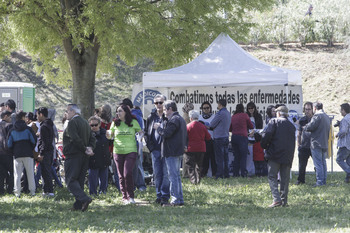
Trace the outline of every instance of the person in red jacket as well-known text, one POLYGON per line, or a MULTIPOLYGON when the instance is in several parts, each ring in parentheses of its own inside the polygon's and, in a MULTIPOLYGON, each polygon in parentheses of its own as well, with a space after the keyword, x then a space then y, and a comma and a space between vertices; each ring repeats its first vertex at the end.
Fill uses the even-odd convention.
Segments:
POLYGON ((188 167, 190 180, 192 184, 199 184, 201 176, 201 170, 203 158, 206 151, 206 145, 205 141, 211 140, 211 136, 208 131, 206 127, 202 123, 198 121, 200 115, 198 111, 192 110, 189 112, 190 122, 187 126, 188 140, 188 145, 187 150, 185 156, 185 163, 188 167))
POLYGON ((248 151, 248 130, 254 128, 254 127, 247 113, 244 113, 244 107, 241 103, 236 105, 236 110, 234 114, 231 118, 230 130, 232 133, 231 141, 233 152, 234 157, 233 168, 233 176, 236 177, 240 176, 245 177, 247 176, 247 168, 246 164, 248 151))

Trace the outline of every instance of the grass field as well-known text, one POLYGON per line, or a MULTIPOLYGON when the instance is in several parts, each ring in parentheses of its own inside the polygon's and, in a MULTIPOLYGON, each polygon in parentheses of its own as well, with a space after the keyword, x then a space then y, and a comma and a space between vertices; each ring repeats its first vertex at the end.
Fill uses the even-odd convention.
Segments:
POLYGON ((121 232, 257 232, 350 232, 350 226, 349 220, 350 214, 350 185, 344 183, 344 173, 334 173, 328 175, 328 183, 326 187, 313 188, 312 185, 315 181, 315 174, 307 174, 307 184, 300 186, 294 185, 296 176, 291 181, 288 207, 266 208, 272 201, 267 178, 231 178, 219 181, 206 177, 199 186, 192 186, 188 180, 183 180, 185 207, 162 207, 153 203, 155 196, 154 187, 149 187, 145 193, 137 193, 136 205, 123 205, 120 196, 114 187, 110 187, 107 195, 95 197, 87 212, 74 212, 70 211, 73 201, 66 188, 57 189, 55 198, 49 199, 43 198, 38 194, 35 198, 24 195, 19 199, 9 194, 0 198, 0 230, 4 232, 32 232, 36 231, 47 232, 108 232, 112 231, 121 232))

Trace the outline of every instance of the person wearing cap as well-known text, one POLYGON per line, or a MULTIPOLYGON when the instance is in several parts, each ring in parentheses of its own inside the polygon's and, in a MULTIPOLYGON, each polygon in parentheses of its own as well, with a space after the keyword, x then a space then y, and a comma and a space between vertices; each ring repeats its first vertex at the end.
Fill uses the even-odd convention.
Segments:
POLYGON ((313 162, 316 168, 316 182, 315 187, 319 186, 326 185, 327 173, 327 169, 326 158, 328 154, 328 143, 330 127, 330 120, 323 110, 323 103, 317 102, 313 104, 314 114, 310 122, 305 126, 304 130, 311 132, 311 151, 313 162))
POLYGON ((281 106, 276 109, 276 115, 277 117, 270 120, 263 134, 261 141, 261 145, 265 150, 265 158, 268 162, 268 179, 273 199, 273 203, 268 207, 286 206, 288 194, 290 177, 290 172, 293 160, 295 147, 295 127, 288 119, 288 108, 285 106, 281 106), (280 171, 280 190, 278 190, 278 182, 277 175, 280 171))

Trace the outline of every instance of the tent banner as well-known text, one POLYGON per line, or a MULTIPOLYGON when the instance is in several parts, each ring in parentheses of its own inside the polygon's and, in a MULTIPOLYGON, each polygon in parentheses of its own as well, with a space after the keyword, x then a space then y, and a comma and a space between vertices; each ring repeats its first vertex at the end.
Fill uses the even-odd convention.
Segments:
POLYGON ((242 103, 246 109, 246 104, 253 101, 256 105, 258 110, 262 115, 265 120, 266 110, 269 105, 284 104, 288 107, 291 115, 295 115, 296 119, 298 115, 302 115, 302 107, 303 103, 302 90, 302 86, 239 86, 233 87, 229 86, 225 87, 182 87, 160 88, 146 88, 144 96, 143 93, 142 84, 135 84, 133 90, 133 95, 134 105, 142 107, 142 103, 144 103, 143 110, 146 118, 154 106, 153 103, 154 96, 158 94, 163 94, 168 100, 172 100, 176 102, 180 114, 185 103, 193 103, 194 109, 199 111, 201 113, 200 105, 205 101, 207 101, 211 104, 214 114, 217 110, 217 101, 222 98, 227 99, 227 108, 232 114, 235 110, 237 104, 242 103), (143 97, 145 98, 143 102, 143 97))

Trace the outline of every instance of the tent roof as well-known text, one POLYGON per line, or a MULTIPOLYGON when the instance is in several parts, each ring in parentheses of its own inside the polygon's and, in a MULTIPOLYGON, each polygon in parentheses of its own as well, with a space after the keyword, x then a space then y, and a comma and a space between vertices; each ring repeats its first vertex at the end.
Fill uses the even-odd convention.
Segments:
POLYGON ((221 33, 211 44, 206 50, 192 61, 184 65, 174 68, 157 72, 145 72, 143 75, 143 87, 175 87, 198 86, 255 86, 278 85, 302 85, 301 72, 272 66, 260 61, 245 51, 233 40, 226 34, 221 33))

